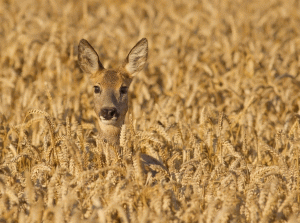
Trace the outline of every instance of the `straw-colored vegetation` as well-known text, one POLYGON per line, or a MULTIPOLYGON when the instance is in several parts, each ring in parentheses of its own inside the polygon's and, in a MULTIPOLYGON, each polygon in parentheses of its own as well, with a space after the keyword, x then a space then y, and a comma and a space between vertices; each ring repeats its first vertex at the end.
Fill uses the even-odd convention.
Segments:
POLYGON ((272 0, 268 1, 216 0, 193 1, 175 0, 147 1, 98 1, 94 0, 76 1, 36 1, 32 0, 12 1, 2 0, 0 6, 0 222, 225 222, 300 222, 299 168, 300 144, 300 78, 300 1, 272 0), (134 44, 144 36, 149 40, 149 55, 147 67, 136 76, 130 88, 130 104, 126 124, 122 129, 120 148, 114 148, 97 139, 96 118, 93 109, 93 88, 89 83, 88 76, 81 72, 77 63, 77 46, 80 39, 85 38, 96 48, 104 67, 115 67, 120 64, 134 44), (155 165, 146 168, 139 158, 143 152, 158 159, 166 168, 155 165))

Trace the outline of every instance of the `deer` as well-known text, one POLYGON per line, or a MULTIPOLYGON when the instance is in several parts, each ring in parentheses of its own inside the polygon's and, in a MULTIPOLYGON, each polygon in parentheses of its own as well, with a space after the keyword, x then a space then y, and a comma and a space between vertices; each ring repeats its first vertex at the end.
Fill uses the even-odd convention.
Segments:
MULTIPOLYGON (((133 79, 144 67, 146 63, 148 55, 148 42, 146 38, 142 38, 130 51, 122 64, 116 69, 106 69, 102 64, 97 53, 87 40, 84 39, 80 40, 78 47, 78 63, 83 72, 89 74, 90 80, 94 89, 94 110, 96 114, 99 125, 99 137, 104 141, 115 146, 119 146, 120 142, 119 141, 121 128, 124 123, 126 114, 128 110, 128 89, 133 79)), ((165 169, 164 165, 156 159, 146 154, 141 154, 140 156, 144 165, 150 164, 159 165, 165 169)))
POLYGON ((105 141, 114 145, 118 145, 121 128, 124 123, 125 118, 128 108, 128 89, 134 76, 143 69, 148 57, 148 42, 146 38, 143 38, 131 49, 124 62, 116 69, 105 69, 100 61, 99 57, 93 47, 89 44, 87 40, 83 39, 79 42, 78 51, 78 63, 83 72, 89 74, 89 76, 94 88, 94 110, 98 120, 100 131, 99 136, 105 141))

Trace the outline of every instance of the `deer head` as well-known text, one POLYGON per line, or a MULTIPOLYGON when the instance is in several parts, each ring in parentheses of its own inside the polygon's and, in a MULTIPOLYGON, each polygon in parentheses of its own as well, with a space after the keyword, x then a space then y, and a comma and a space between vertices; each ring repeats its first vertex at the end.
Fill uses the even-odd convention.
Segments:
POLYGON ((92 85, 94 88, 94 109, 98 118, 98 121, 100 129, 100 135, 111 144, 118 144, 121 127, 123 125, 128 108, 128 89, 134 76, 140 71, 142 70, 147 60, 148 46, 147 38, 143 38, 132 48, 122 65, 115 69, 105 69, 100 61, 99 57, 95 50, 86 40, 82 39, 79 44, 78 49, 78 61, 82 70, 89 75, 92 85))

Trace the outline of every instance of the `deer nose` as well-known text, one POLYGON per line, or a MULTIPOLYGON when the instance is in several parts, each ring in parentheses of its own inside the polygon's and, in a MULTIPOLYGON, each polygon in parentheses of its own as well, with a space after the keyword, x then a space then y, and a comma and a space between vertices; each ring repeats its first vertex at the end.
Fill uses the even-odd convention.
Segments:
POLYGON ((119 114, 118 115, 117 109, 112 107, 113 108, 106 107, 108 108, 103 108, 100 113, 100 117, 101 115, 104 119, 109 120, 113 118, 114 117, 118 118, 119 114))

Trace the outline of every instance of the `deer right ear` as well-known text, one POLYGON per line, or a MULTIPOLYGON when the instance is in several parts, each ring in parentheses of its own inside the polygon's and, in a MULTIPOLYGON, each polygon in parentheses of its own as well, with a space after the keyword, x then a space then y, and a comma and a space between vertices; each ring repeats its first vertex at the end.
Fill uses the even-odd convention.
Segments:
POLYGON ((98 71, 104 69, 104 68, 99 59, 99 57, 95 50, 94 49, 88 42, 87 40, 83 39, 79 42, 78 49, 78 62, 83 72, 88 73, 92 75, 96 73, 98 71))

